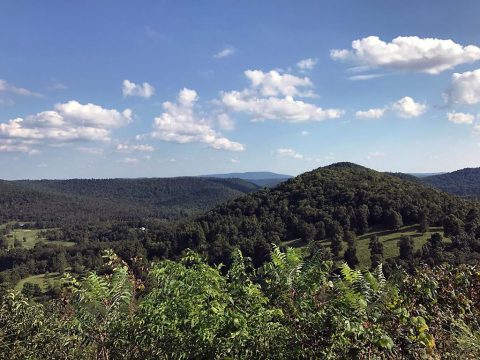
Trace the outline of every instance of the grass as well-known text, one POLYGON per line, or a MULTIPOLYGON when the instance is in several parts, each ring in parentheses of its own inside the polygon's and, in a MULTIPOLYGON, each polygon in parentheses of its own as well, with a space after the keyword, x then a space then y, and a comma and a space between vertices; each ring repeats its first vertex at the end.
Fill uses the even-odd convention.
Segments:
POLYGON ((45 274, 33 275, 25 278, 21 280, 16 284, 15 289, 15 290, 20 291, 23 289, 24 284, 28 282, 34 284, 38 284, 43 292, 47 290, 49 283, 52 283, 60 281, 61 277, 62 276, 58 273, 48 273, 50 274, 45 274))
POLYGON ((381 231, 373 231, 358 237, 356 242, 357 254, 361 267, 366 268, 370 267, 371 264, 370 259, 369 240, 372 235, 377 235, 383 244, 384 250, 384 258, 386 259, 399 256, 398 242, 402 236, 410 236, 414 241, 415 250, 419 250, 430 238, 433 233, 438 232, 444 235, 443 231, 443 227, 431 227, 428 232, 423 234, 418 232, 418 225, 412 225, 410 226, 405 226, 396 231, 385 230, 381 231))
MULTIPOLYGON (((357 255, 360 264, 360 268, 368 268, 371 266, 369 245, 370 238, 374 235, 378 236, 384 247, 384 258, 386 259, 400 256, 399 255, 398 242, 402 236, 410 236, 414 241, 415 250, 419 250, 430 238, 432 234, 437 232, 444 236, 443 227, 430 227, 429 231, 423 234, 418 232, 418 225, 409 225, 401 228, 397 231, 389 230, 374 230, 358 237, 356 243, 357 255)), ((286 247, 305 248, 305 244, 300 238, 288 241, 284 241, 281 245, 286 247)), ((330 247, 330 241, 326 240, 322 240, 320 243, 326 247, 330 247)), ((340 257, 343 257, 343 254, 346 248, 346 243, 342 242, 343 249, 340 253, 340 257)), ((449 242, 449 239, 444 238, 444 242, 449 242)))
MULTIPOLYGON (((39 235, 45 229, 13 229, 10 234, 6 236, 9 248, 14 248, 15 239, 18 239, 21 243, 22 248, 29 249, 34 248, 36 244, 43 241, 47 244, 57 245, 64 246, 72 246, 76 244, 74 242, 62 241, 49 241, 39 235)), ((2 224, 0 227, 4 228, 7 224, 2 224)))

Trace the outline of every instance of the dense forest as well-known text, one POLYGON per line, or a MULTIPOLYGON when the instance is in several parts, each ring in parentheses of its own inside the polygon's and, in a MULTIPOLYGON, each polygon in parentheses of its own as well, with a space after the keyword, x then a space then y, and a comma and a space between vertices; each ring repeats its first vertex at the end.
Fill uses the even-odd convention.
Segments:
POLYGON ((0 222, 13 221, 46 223, 41 226, 64 226, 70 224, 85 224, 91 222, 143 220, 147 218, 179 218, 189 216, 207 210, 220 203, 258 189, 257 185, 238 179, 226 179, 184 177, 178 178, 130 179, 76 179, 70 180, 0 181, 0 222))
MULTIPOLYGON (((271 358, 383 358, 452 357, 461 353, 468 359, 480 349, 479 305, 480 203, 442 192, 410 176, 383 173, 350 163, 338 163, 308 172, 272 187, 237 196, 257 187, 239 180, 181 178, 159 185, 158 179, 120 180, 91 180, 3 182, 2 207, 4 224, 0 226, 0 345, 12 359, 73 358, 112 359, 131 358, 235 358, 257 358, 262 354, 271 354, 271 358), (238 195, 202 214, 172 218, 145 215, 140 211, 199 197, 206 199, 210 191, 223 191, 226 187, 238 195), (112 216, 111 203, 118 207, 118 218, 112 216), (69 223, 70 216, 77 217, 81 208, 85 215, 69 223)), ((212 194, 210 201, 220 199, 212 194)))
POLYGON ((434 175, 421 178, 422 181, 444 191, 461 196, 479 198, 480 196, 480 168, 467 168, 448 173, 438 175, 434 175))

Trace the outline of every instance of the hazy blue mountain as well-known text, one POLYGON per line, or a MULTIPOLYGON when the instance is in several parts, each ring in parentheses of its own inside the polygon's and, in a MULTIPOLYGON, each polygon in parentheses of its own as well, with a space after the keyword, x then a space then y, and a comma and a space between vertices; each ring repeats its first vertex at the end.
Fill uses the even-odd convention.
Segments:
POLYGON ((235 173, 215 174, 205 175, 202 177, 212 177, 224 179, 229 179, 236 178, 248 181, 261 187, 273 187, 293 177, 289 175, 275 173, 271 172, 244 172, 242 173, 235 173))

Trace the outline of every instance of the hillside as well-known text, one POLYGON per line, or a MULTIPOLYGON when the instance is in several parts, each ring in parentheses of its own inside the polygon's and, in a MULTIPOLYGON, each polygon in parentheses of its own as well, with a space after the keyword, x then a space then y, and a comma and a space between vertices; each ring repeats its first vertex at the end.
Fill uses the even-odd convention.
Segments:
MULTIPOLYGON (((208 243, 208 252, 214 261, 228 261, 229 253, 233 247, 239 246, 248 256, 252 256, 256 262, 261 263, 269 252, 270 244, 297 239, 305 241, 329 239, 351 230, 361 235, 372 227, 387 229, 395 228, 395 223, 400 216, 400 221, 405 224, 417 224, 423 216, 433 225, 441 225, 446 216, 453 214, 462 220, 469 209, 478 205, 415 182, 372 170, 350 163, 338 163, 305 173, 283 183, 272 189, 265 189, 228 202, 199 217, 190 227, 188 237, 192 238, 192 232, 197 234, 199 239, 205 239, 206 244, 196 244, 200 247, 205 247, 208 243)), ((189 243, 186 238, 179 243, 189 243)))
POLYGON ((257 185, 261 187, 273 187, 293 177, 289 175, 275 173, 271 172, 244 172, 242 173, 233 173, 219 174, 207 175, 203 177, 212 177, 216 178, 229 179, 236 178, 245 180, 257 185))
POLYGON ((448 173, 437 175, 429 176, 421 178, 422 181, 441 190, 464 197, 480 197, 480 168, 467 168, 448 173))
POLYGON ((132 220, 153 217, 175 218, 187 216, 209 209, 218 204, 257 189, 257 185, 238 179, 210 179, 190 177, 176 178, 130 179, 93 179, 0 181, 0 217, 3 222, 9 220, 32 221, 72 221, 78 223, 87 222, 93 220, 132 220))

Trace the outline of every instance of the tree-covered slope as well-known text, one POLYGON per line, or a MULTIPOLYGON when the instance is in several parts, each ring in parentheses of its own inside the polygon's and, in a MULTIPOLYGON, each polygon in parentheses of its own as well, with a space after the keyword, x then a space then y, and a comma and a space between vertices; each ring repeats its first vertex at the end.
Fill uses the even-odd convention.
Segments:
POLYGON ((270 249, 270 243, 301 238, 305 241, 328 239, 342 237, 345 232, 352 231, 362 235, 370 227, 393 229, 403 223, 418 223, 423 217, 428 218, 429 223, 441 225, 445 218, 452 214, 461 219, 465 217, 468 210, 478 205, 412 181, 402 179, 392 175, 375 171, 350 163, 338 163, 305 173, 272 189, 266 189, 241 197, 219 206, 199 218, 194 222, 185 225, 185 236, 179 239, 180 246, 205 248, 214 261, 226 261, 232 248, 237 246, 259 263, 264 260, 270 249))
POLYGON ((422 181, 441 190, 464 197, 480 197, 480 168, 467 168, 444 174, 429 176, 421 178, 422 181))
POLYGON ((257 189, 257 185, 238 179, 211 179, 188 177, 176 178, 130 179, 94 179, 2 181, 0 183, 0 215, 3 221, 9 220, 30 221, 62 221, 66 220, 80 223, 92 220, 132 220, 148 217, 159 217, 176 218, 190 215, 207 210, 222 202, 239 196, 257 189))

